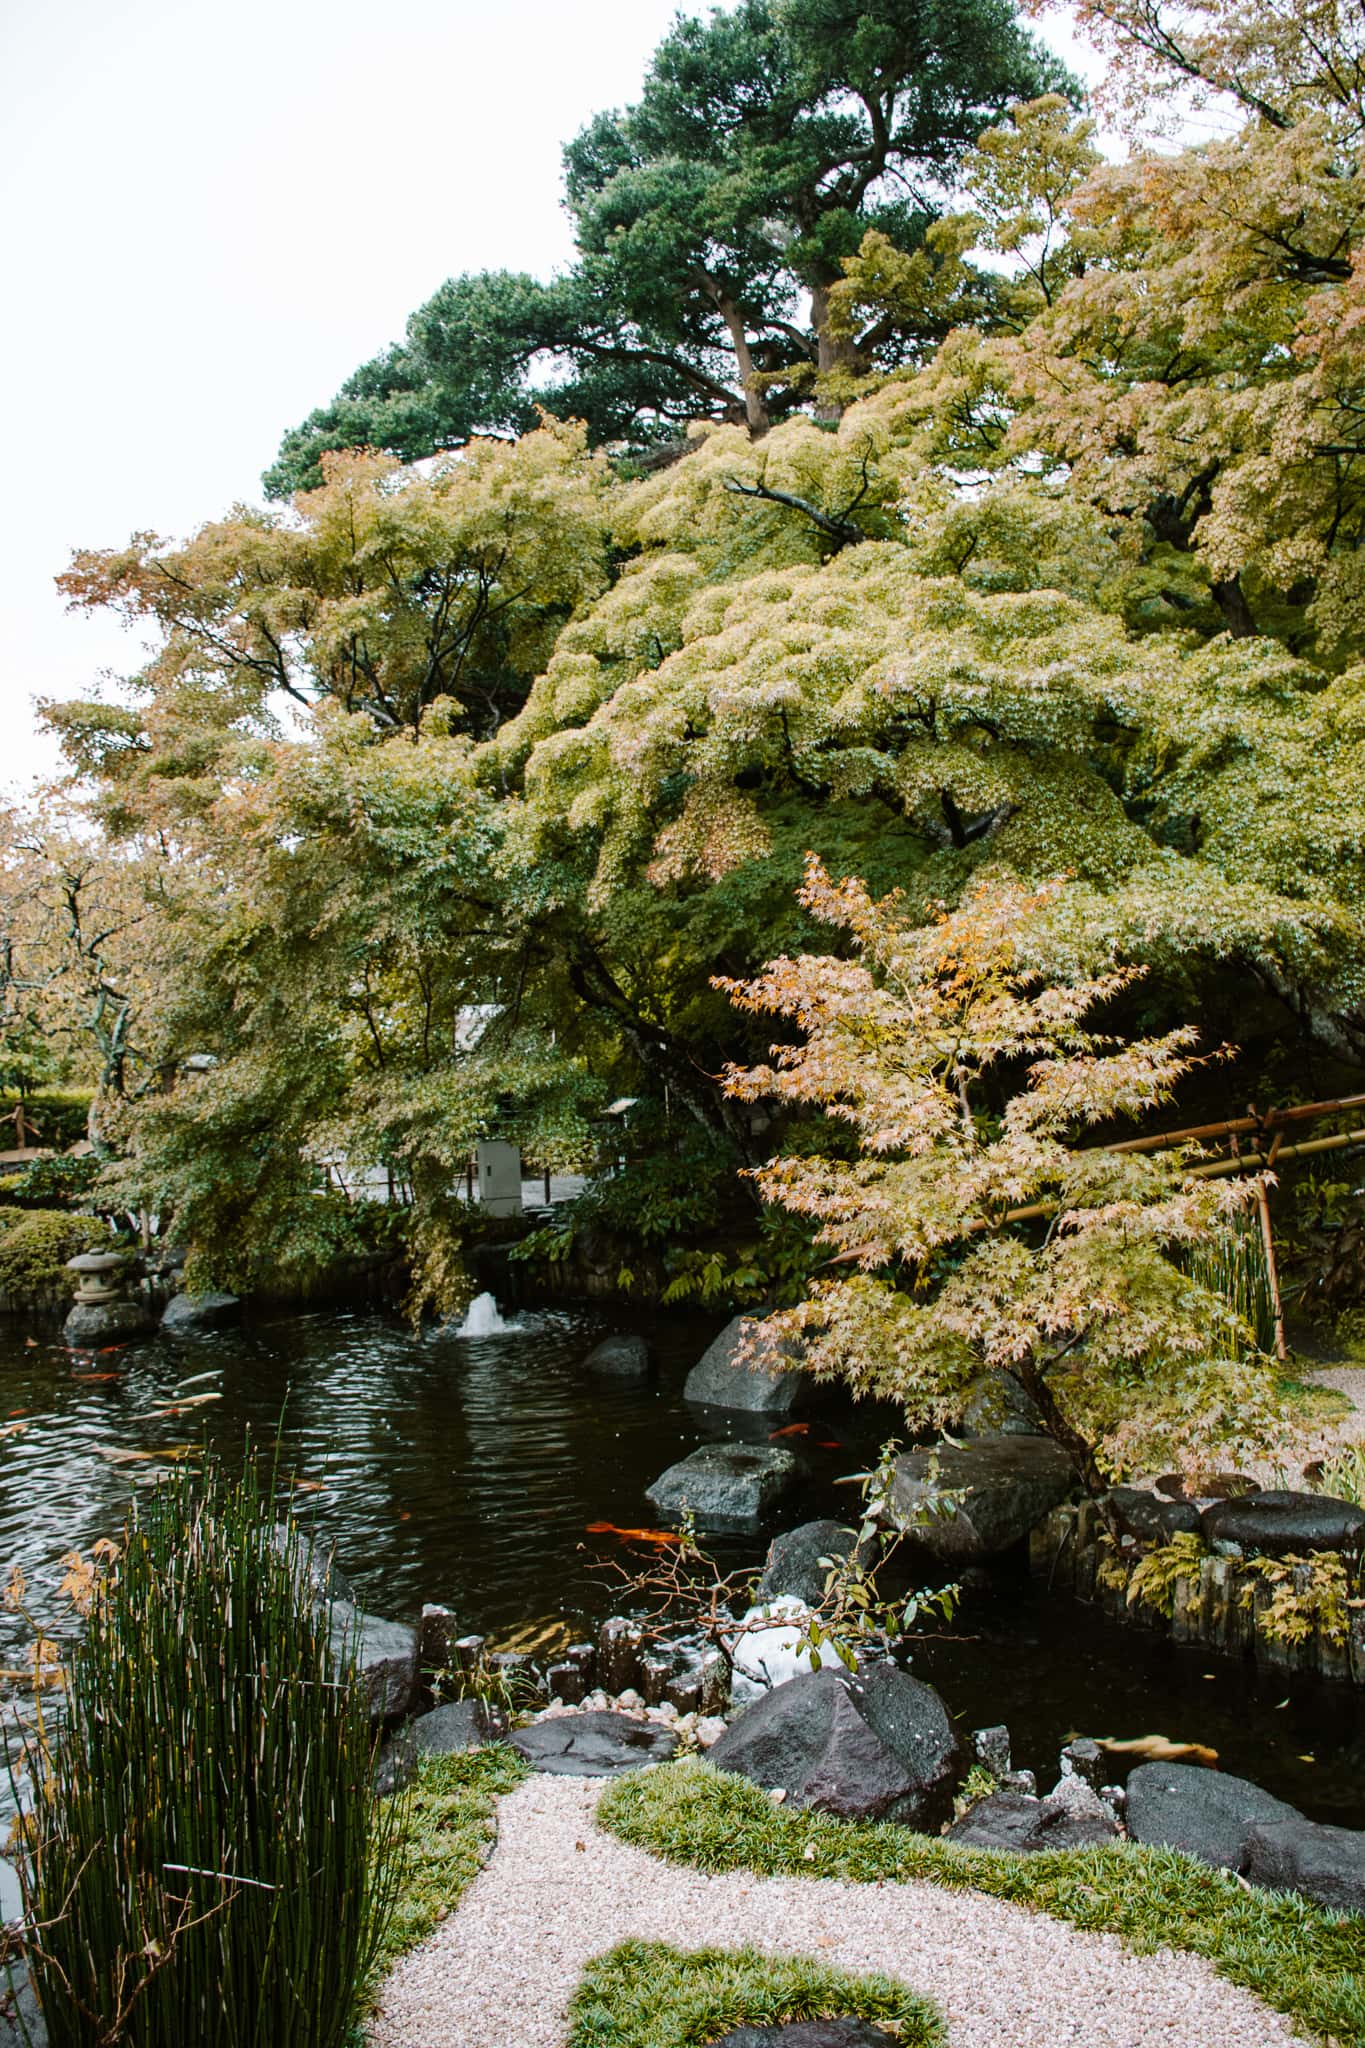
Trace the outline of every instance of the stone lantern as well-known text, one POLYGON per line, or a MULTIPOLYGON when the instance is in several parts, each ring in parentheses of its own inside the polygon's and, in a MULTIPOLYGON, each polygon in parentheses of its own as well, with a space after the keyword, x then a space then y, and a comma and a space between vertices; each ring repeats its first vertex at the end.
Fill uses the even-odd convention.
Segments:
POLYGON ((115 1251, 83 1253, 65 1262, 76 1281, 75 1301, 63 1327, 64 1340, 72 1348, 86 1348, 122 1341, 151 1332, 155 1323, 144 1303, 127 1293, 126 1255, 115 1251))

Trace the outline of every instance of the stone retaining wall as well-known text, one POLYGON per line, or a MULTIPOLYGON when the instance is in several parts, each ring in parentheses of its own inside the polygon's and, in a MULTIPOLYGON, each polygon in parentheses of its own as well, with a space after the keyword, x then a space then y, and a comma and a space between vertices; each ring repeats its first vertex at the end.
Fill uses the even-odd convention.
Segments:
MULTIPOLYGON (((1128 1604, 1128 1583, 1148 1549, 1131 1543, 1116 1549, 1093 1501, 1057 1507, 1034 1528, 1029 1543, 1032 1574, 1050 1587, 1101 1607, 1112 1618, 1167 1635, 1176 1643, 1202 1645, 1227 1655, 1250 1658, 1265 1670, 1330 1679, 1365 1686, 1365 1607, 1350 1607, 1345 1641, 1316 1629, 1300 1641, 1287 1641, 1266 1626, 1275 1591, 1253 1564, 1238 1558, 1207 1554, 1196 1571, 1176 1580, 1169 1617, 1140 1599, 1128 1604)), ((1293 1564, 1293 1582, 1306 1592, 1312 1567, 1293 1564)))

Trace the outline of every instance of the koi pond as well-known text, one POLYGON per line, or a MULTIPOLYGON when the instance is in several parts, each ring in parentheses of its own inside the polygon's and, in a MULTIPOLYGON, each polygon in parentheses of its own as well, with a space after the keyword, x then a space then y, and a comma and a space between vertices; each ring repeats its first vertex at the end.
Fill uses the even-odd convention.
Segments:
MULTIPOLYGON (((414 1621, 424 1600, 444 1603, 497 1647, 557 1646, 624 1606, 621 1573, 641 1570, 651 1551, 625 1533, 652 1525, 644 1488, 671 1462, 734 1428, 765 1437, 772 1424, 686 1406, 681 1384, 722 1319, 695 1315, 607 1316, 587 1310, 524 1310, 503 1330, 472 1337, 448 1328, 416 1334, 395 1318, 372 1312, 286 1315, 195 1338, 160 1337, 92 1357, 12 1323, 0 1331, 0 1579, 20 1564, 38 1612, 55 1621, 62 1553, 118 1532, 131 1491, 169 1454, 274 1457, 298 1513, 316 1522, 371 1612, 414 1621), (634 1327, 650 1339, 659 1371, 645 1386, 587 1377, 582 1361, 604 1333, 634 1327)), ((1130 1739, 1156 1734, 1215 1748, 1222 1763, 1322 1820, 1365 1826, 1365 1702, 1348 1688, 1292 1682, 1107 1621, 1096 1611, 1032 1586, 1023 1567, 1009 1562, 913 1651, 913 1669, 936 1684, 965 1729, 1004 1720, 1013 1732, 1015 1761, 1052 1783, 1059 1746, 1074 1733, 1130 1739)), ((848 1518, 859 1493, 848 1481, 897 1427, 891 1410, 835 1408, 790 1440, 812 1468, 809 1488, 782 1511, 781 1527, 828 1513, 848 1518)), ((769 1533, 707 1543, 726 1570, 760 1565, 769 1533)), ((0 1612, 0 1667, 23 1652, 15 1617, 0 1612)))

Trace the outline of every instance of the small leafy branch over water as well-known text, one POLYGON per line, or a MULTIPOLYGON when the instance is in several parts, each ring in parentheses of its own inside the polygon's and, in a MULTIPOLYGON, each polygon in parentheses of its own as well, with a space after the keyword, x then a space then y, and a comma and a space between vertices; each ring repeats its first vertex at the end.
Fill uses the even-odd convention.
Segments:
POLYGON ((327 1603, 314 1604, 311 1548, 295 1524, 276 1526, 269 1496, 253 1476, 231 1482, 211 1465, 202 1481, 177 1471, 135 1504, 122 1553, 98 1577, 88 1563, 69 1573, 68 1593, 86 1610, 84 1631, 69 1660, 66 1725, 55 1738, 43 1733, 22 1835, 26 1959, 52 2039, 79 2048, 156 2048, 173 2041, 218 2048, 341 2048, 381 1940, 396 1880, 397 1806, 374 1801, 368 1708, 350 1650, 334 1645, 327 1603))

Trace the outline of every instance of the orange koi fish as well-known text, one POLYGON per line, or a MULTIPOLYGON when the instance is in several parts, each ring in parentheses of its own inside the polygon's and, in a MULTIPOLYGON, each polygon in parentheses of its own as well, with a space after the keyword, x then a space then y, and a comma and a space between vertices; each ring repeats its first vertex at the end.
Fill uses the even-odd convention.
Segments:
POLYGON ((605 1521, 586 1524, 586 1532, 591 1534, 612 1535, 624 1541, 648 1544, 658 1547, 668 1547, 680 1544, 684 1539, 677 1532, 623 1528, 605 1521))

